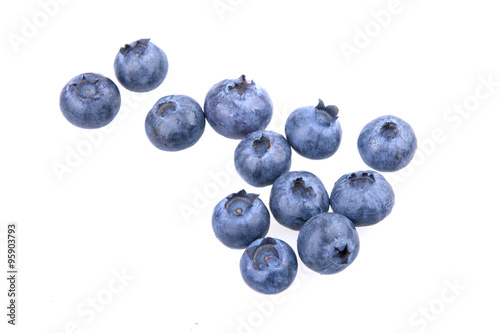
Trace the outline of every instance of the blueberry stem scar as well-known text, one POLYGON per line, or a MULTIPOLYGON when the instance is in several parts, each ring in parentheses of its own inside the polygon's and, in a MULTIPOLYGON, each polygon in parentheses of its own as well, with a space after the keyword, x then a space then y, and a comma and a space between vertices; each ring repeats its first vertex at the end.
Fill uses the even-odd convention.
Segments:
POLYGON ((375 178, 373 174, 372 173, 368 173, 364 172, 360 175, 362 176, 358 176, 356 173, 352 173, 348 178, 350 180, 349 183, 350 185, 362 180, 367 180, 371 182, 369 183, 373 183, 375 182, 375 178))
POLYGON ((228 86, 229 91, 230 90, 237 89, 238 94, 241 95, 242 95, 250 84, 250 83, 247 82, 246 79, 245 75, 241 75, 239 79, 242 81, 238 83, 234 83, 234 86, 228 86))
POLYGON ((77 83, 70 84, 75 90, 77 94, 77 98, 81 100, 82 101, 89 98, 95 99, 99 99, 99 93, 97 89, 99 79, 95 79, 93 82, 88 81, 84 74, 83 76, 82 74, 80 81, 77 83), (93 96, 86 95, 82 95, 80 89, 81 88, 88 88, 83 90, 84 94, 89 94, 91 90, 89 89, 89 85, 93 85, 95 86, 95 90, 93 96))
POLYGON ((337 248, 334 249, 338 252, 334 255, 334 258, 338 258, 341 260, 340 263, 341 264, 346 264, 349 257, 351 253, 348 250, 347 243, 345 247, 342 251, 337 248))
POLYGON ((166 102, 168 103, 163 103, 159 105, 159 108, 157 112, 161 117, 164 117, 164 113, 168 111, 176 111, 176 107, 174 103, 170 102, 166 102))
POLYGON ((260 157, 266 153, 272 146, 271 140, 262 134, 260 138, 256 140, 253 141, 252 146, 259 157, 260 157))
POLYGON ((131 51, 135 49, 135 55, 139 57, 144 52, 147 47, 150 40, 149 38, 147 39, 141 39, 131 43, 132 44, 125 44, 125 46, 121 48, 120 49, 120 53, 125 56, 131 51))
MULTIPOLYGON (((232 203, 238 200, 242 200, 246 202, 251 205, 252 203, 248 200, 244 198, 238 197, 240 198, 235 198, 228 202, 225 207, 226 209, 227 210, 231 204, 232 203)), ((241 209, 238 209, 235 211, 240 212, 241 212, 241 209)))
POLYGON ((318 104, 315 108, 316 121, 320 124, 324 126, 331 126, 338 117, 339 110, 336 106, 332 105, 325 106, 324 102, 320 99, 318 104))
POLYGON ((268 260, 273 257, 279 259, 279 253, 275 247, 273 246, 276 244, 265 243, 267 244, 262 245, 263 241, 259 247, 257 248, 253 254, 253 260, 252 258, 253 265, 252 265, 254 269, 258 269, 261 265, 266 265, 264 266, 269 267, 268 260), (262 252, 264 253, 261 257, 260 253, 262 252))
MULTIPOLYGON (((247 203, 251 206, 252 206, 254 202, 258 197, 258 195, 256 194, 249 193, 247 194, 245 190, 242 190, 237 193, 235 193, 227 197, 227 201, 224 207, 227 211, 228 210, 231 204, 236 201, 241 200, 247 203)), ((243 209, 240 208, 236 209, 236 213, 241 213, 243 209)))
POLYGON ((300 195, 303 199, 305 199, 310 196, 314 193, 314 191, 312 187, 306 187, 306 186, 305 182, 301 176, 293 181, 292 192, 292 193, 300 195))
POLYGON ((393 122, 387 122, 382 126, 381 131, 382 136, 383 136, 388 139, 393 139, 397 136, 398 132, 398 130, 397 125, 393 122))
POLYGON ((339 110, 336 106, 332 105, 325 106, 324 102, 320 99, 319 98, 319 102, 315 109, 316 109, 316 112, 322 113, 326 115, 331 121, 338 118, 338 114, 339 110))

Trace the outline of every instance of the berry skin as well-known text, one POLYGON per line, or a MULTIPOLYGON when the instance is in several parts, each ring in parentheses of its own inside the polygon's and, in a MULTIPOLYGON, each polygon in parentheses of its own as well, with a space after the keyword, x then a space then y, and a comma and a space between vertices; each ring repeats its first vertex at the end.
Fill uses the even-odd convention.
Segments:
POLYGON ((329 211, 329 196, 323 184, 319 178, 310 172, 304 171, 294 171, 285 173, 275 180, 272 186, 270 197, 270 209, 275 219, 284 226, 294 230, 299 230, 308 219, 318 214, 329 211))
POLYGON ((297 244, 299 256, 305 265, 312 270, 322 274, 335 274, 345 269, 354 261, 358 254, 359 250, 359 239, 358 234, 352 222, 345 216, 335 213, 322 213, 311 218, 300 228, 297 244))
POLYGON ((170 95, 159 99, 147 115, 145 123, 146 134, 153 145, 159 149, 167 151, 177 151, 185 149, 194 145, 201 137, 205 128, 205 119, 201 107, 195 100, 188 96, 182 95, 170 95))
POLYGON ((282 174, 289 171, 291 164, 291 149, 286 139, 280 134, 270 131, 257 131, 248 135, 241 140, 236 149, 234 155, 235 167, 238 173, 248 184, 258 187, 262 187, 270 185, 282 174))
POLYGON ((212 215, 212 227, 217 238, 225 245, 234 249, 244 249, 257 239, 265 237, 270 227, 270 214, 263 202, 259 199, 257 194, 246 193, 245 189, 239 192, 231 194, 217 204, 212 215))
POLYGON ((356 227, 373 225, 381 221, 391 212, 395 202, 395 196, 391 186, 382 175, 374 171, 360 171, 344 175, 335 183, 330 196, 330 203, 334 212, 344 215, 352 221, 356 227))
POLYGON ((151 91, 158 87, 165 79, 168 71, 168 61, 165 53, 148 39, 140 39, 124 46, 119 51, 114 60, 114 66, 115 74, 119 82, 127 89, 136 92, 146 92, 151 91))
POLYGON ((339 111, 337 107, 333 105, 325 106, 321 99, 316 107, 312 106, 298 108, 290 114, 286 122, 285 129, 286 136, 292 148, 301 155, 310 159, 324 159, 333 155, 338 149, 340 145, 342 136, 342 130, 339 121, 337 120, 339 111))
POLYGON ((117 86, 108 78, 100 74, 92 73, 85 73, 75 77, 65 85, 60 94, 60 108, 64 116, 69 122, 78 127, 88 129, 93 129, 102 127, 108 125, 115 117, 120 109, 121 101, 120 93, 117 86))
POLYGON ((230 80, 224 80, 214 85, 209 91, 206 96, 204 107, 204 111, 208 122, 216 132, 225 137, 233 139, 240 139, 253 132, 259 130, 264 130, 270 122, 273 112, 273 107, 272 102, 266 90, 258 85, 252 80, 250 83, 246 81, 245 74, 238 79, 230 80))
POLYGON ((292 248, 285 242, 275 238, 268 237, 254 241, 246 250, 241 257, 240 264, 240 271, 244 280, 249 287, 258 292, 265 294, 276 294, 282 292, 290 286, 296 277, 298 265, 296 256, 292 248))
POLYGON ((378 171, 391 172, 402 169, 410 163, 417 149, 417 140, 414 132, 411 126, 403 120, 395 116, 387 115, 375 119, 364 126, 358 138, 358 150, 364 162, 370 167, 378 171))

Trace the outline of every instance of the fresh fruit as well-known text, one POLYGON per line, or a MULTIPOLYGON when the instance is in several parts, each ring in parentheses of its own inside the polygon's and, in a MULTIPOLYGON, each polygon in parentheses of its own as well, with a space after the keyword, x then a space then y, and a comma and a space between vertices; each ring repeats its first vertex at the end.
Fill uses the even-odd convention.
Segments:
POLYGON ((278 177, 272 186, 270 197, 270 209, 275 219, 282 225, 294 230, 299 230, 308 219, 318 214, 327 212, 329 208, 329 196, 323 184, 319 178, 310 172, 304 171, 295 171, 285 173, 278 177))
POLYGON ((389 115, 385 115, 377 118, 365 125, 360 134, 357 143, 359 152, 364 162, 370 167, 378 171, 383 171, 390 172, 400 170, 409 164, 415 154, 417 147, 417 140, 414 132, 411 126, 403 120, 395 116, 389 115))
POLYGON ((244 249, 257 239, 265 237, 270 227, 270 214, 264 203, 259 199, 257 194, 247 193, 243 190, 228 196, 217 204, 213 211, 212 218, 212 227, 217 238, 225 245, 234 249, 244 249))
POLYGON ((354 261, 358 254, 359 250, 359 239, 358 234, 352 222, 345 216, 335 213, 322 213, 311 218, 303 225, 299 232, 297 246, 299 256, 305 265, 312 270, 322 274, 332 274, 337 273, 345 269, 354 261))
MULTIPOLYGON (((218 134, 231 139, 241 139, 234 152, 234 163, 237 173, 249 184, 256 187, 272 186, 269 201, 271 212, 278 223, 293 230, 298 230, 297 248, 300 258, 308 268, 322 274, 333 274, 343 271, 357 258, 359 251, 359 239, 356 227, 377 224, 391 213, 395 201, 394 190, 382 175, 375 171, 359 171, 344 175, 337 180, 329 196, 321 180, 309 171, 290 171, 292 148, 303 157, 318 160, 328 158, 338 151, 342 138, 342 129, 338 120, 339 109, 333 105, 326 106, 320 98, 318 105, 297 108, 289 116, 285 125, 285 136, 266 129, 273 114, 273 105, 267 91, 243 75, 239 79, 223 80, 211 87, 206 96, 203 109, 193 98, 183 95, 169 95, 158 100, 146 116, 145 128, 148 139, 158 149, 166 151, 179 151, 192 146, 199 141, 205 130, 205 118, 218 134), (328 212, 331 205, 333 213, 328 212)), ((216 204, 212 213, 212 228, 217 239, 231 249, 245 249, 240 261, 240 271, 245 283, 255 291, 266 294, 275 294, 286 290, 293 282, 297 274, 298 265, 296 253, 285 241, 266 236, 270 228, 270 212, 258 195, 241 190, 226 197, 216 204)), ((121 102, 119 89, 109 78, 93 73, 86 73, 73 78, 63 89, 60 95, 60 107, 63 114, 73 125, 84 128, 98 128, 109 124, 118 113, 121 102)), ((397 171, 409 164, 416 152, 417 139, 410 125, 398 117, 387 115, 373 120, 363 128, 358 138, 358 150, 364 162, 374 169, 381 171, 397 171)), ((126 89, 136 92, 147 92, 155 89, 165 80, 169 66, 165 53, 148 39, 140 39, 122 47, 115 58, 114 68, 117 79, 126 89)))
POLYGON ((185 149, 194 145, 200 138, 204 132, 205 124, 205 117, 200 105, 191 97, 183 95, 170 95, 159 99, 147 115, 145 123, 146 134, 153 145, 159 149, 167 151, 177 151, 185 149))
POLYGON ((243 254, 240 261, 240 271, 245 282, 255 291, 266 294, 274 294, 282 292, 290 286, 296 277, 298 265, 296 256, 292 248, 285 242, 275 238, 268 237, 256 240, 250 244, 243 254))
POLYGON ((121 101, 120 93, 117 86, 108 78, 100 74, 92 73, 84 73, 73 78, 63 88, 60 95, 60 109, 67 120, 74 125, 81 128, 92 129, 99 128, 109 124, 115 117, 120 109, 121 101))
POLYGON ((119 82, 127 89, 136 92, 146 92, 151 91, 158 87, 164 80, 168 71, 168 62, 166 54, 157 46, 148 39, 140 39, 124 46, 119 51, 114 60, 114 66, 115 74, 119 82))
POLYGON ((291 149, 286 139, 281 135, 276 132, 261 130, 249 134, 239 143, 235 151, 234 158, 235 166, 238 173, 247 183, 253 186, 260 187, 270 185, 282 174, 289 171, 291 164, 291 149))
POLYGON ((273 109, 272 101, 265 89, 256 84, 253 80, 249 82, 247 82, 244 74, 239 79, 229 80, 224 80, 214 85, 209 91, 206 96, 204 107, 204 111, 208 122, 216 132, 228 138, 235 139, 241 139, 252 132, 265 129, 271 120, 273 109))
POLYGON ((334 212, 344 215, 352 221, 356 227, 373 225, 381 221, 391 212, 395 202, 395 195, 391 186, 382 175, 374 171, 360 171, 344 175, 337 180, 332 190, 330 197, 330 203, 334 212))
POLYGON ((342 130, 338 119, 338 108, 333 105, 325 106, 321 99, 316 107, 312 106, 298 108, 290 114, 286 122, 285 129, 286 136, 292 148, 304 157, 312 159, 324 159, 333 155, 338 149, 340 145, 342 136, 342 130))

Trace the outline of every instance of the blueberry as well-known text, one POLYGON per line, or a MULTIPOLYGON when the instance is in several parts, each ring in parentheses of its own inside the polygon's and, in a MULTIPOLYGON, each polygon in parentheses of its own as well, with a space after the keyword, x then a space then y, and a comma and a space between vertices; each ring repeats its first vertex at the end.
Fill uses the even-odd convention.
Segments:
POLYGON ((337 180, 332 190, 330 198, 330 203, 334 212, 344 215, 352 221, 356 227, 373 225, 379 222, 387 216, 391 211, 395 202, 395 196, 391 186, 382 175, 374 171, 360 171, 344 175, 337 180))
POLYGON ((352 222, 346 217, 340 214, 334 213, 323 213, 313 217, 307 221, 299 231, 297 245, 299 256, 305 265, 312 270, 322 274, 332 274, 337 273, 345 269, 354 261, 358 254, 359 250, 359 239, 358 234, 352 222))
POLYGON ((246 182, 253 186, 260 187, 270 185, 282 174, 289 171, 291 164, 291 149, 286 139, 280 134, 270 131, 261 130, 251 133, 241 140, 235 151, 234 158, 235 166, 238 173, 246 182))
POLYGON ((265 129, 271 120, 273 109, 272 102, 266 90, 259 86, 252 80, 250 83, 246 81, 245 74, 238 79, 230 80, 224 80, 214 85, 209 91, 206 96, 204 107, 205 114, 208 122, 216 132, 228 138, 235 139, 240 139, 255 131, 265 129))
POLYGON ((400 170, 409 164, 415 154, 417 147, 417 140, 414 132, 411 126, 403 120, 397 117, 390 115, 386 115, 375 119, 367 124, 362 130, 358 138, 357 144, 359 152, 364 162, 370 167, 378 171, 384 171, 388 172, 400 170))
POLYGON ((282 292, 290 286, 296 277, 298 264, 296 256, 292 248, 285 242, 275 238, 267 237, 265 238, 256 240, 250 244, 243 254, 240 261, 240 271, 244 280, 249 287, 258 292, 266 294, 274 294, 282 292))
POLYGON ((285 173, 276 179, 272 187, 270 197, 270 209, 275 219, 284 226, 294 230, 299 230, 308 219, 318 214, 327 212, 329 208, 329 196, 323 184, 319 178, 310 172, 304 171, 295 171, 285 173))
POLYGON ((103 127, 111 122, 115 117, 120 109, 121 101, 120 93, 116 85, 108 78, 102 75, 93 73, 85 73, 75 77, 66 84, 62 90, 60 96, 60 109, 67 120, 74 125, 81 128, 92 129, 103 127))
POLYGON ((124 46, 119 51, 114 60, 114 66, 115 74, 119 82, 127 89, 136 92, 146 92, 156 89, 164 80, 168 71, 168 61, 165 53, 148 39, 140 39, 124 46))
POLYGON ((316 107, 312 106, 298 108, 290 114, 286 122, 285 129, 286 136, 292 148, 304 157, 311 159, 324 159, 330 157, 338 150, 342 136, 342 130, 339 121, 337 120, 339 111, 337 107, 333 105, 325 106, 321 99, 316 107))
POLYGON ((217 238, 225 245, 231 248, 238 249, 245 248, 257 239, 265 237, 270 227, 270 214, 264 203, 259 199, 257 194, 246 193, 245 189, 239 192, 231 194, 217 204, 212 215, 212 227, 217 238))
POLYGON ((178 151, 193 146, 200 138, 204 132, 205 124, 205 117, 200 105, 195 100, 188 96, 182 95, 170 95, 159 99, 147 115, 145 123, 146 134, 153 145, 161 150, 170 151, 178 151))

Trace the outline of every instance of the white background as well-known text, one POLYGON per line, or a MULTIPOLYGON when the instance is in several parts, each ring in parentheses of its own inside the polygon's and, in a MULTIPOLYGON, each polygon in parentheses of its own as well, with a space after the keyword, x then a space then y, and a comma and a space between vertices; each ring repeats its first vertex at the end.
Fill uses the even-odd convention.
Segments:
MULTIPOLYGON (((382 332, 386 333, 499 331, 498 241, 498 133, 500 98, 500 54, 498 9, 492 0, 460 1, 403 0, 326 1, 203 0, 197 1, 69 1, 62 5, 50 0, 1 2, 0 17, 2 30, 0 140, 0 238, 2 270, 6 271, 5 234, 7 222, 17 221, 19 242, 18 326, 14 329, 6 324, 7 281, 0 282, 1 331, 56 333, 67 332, 382 332), (215 237, 211 228, 212 207, 226 195, 244 188, 268 202, 270 188, 253 188, 238 178, 231 163, 236 141, 220 137, 207 125, 204 136, 194 147, 174 154, 154 149, 144 133, 144 118, 157 99, 168 94, 187 94, 202 104, 206 93, 215 82, 245 74, 267 89, 273 101, 276 114, 269 128, 283 134, 285 117, 297 107, 316 104, 318 98, 338 106, 344 135, 340 150, 330 159, 315 162, 293 154, 292 170, 307 170, 320 176, 329 192, 338 178, 345 173, 366 169, 356 149, 356 139, 363 125, 383 114, 394 114, 412 124, 421 145, 412 165, 395 174, 385 174, 394 187, 397 202, 391 215, 377 226, 360 228, 361 250, 357 260, 339 275, 321 276, 300 265, 298 280, 278 298, 257 294, 245 285, 238 270, 241 251, 225 248, 215 237), (84 131, 69 124, 58 109, 59 94, 65 83, 78 74, 95 71, 114 79, 113 60, 121 45, 147 36, 166 52, 171 66, 165 81, 157 90, 143 95, 122 90, 122 109, 111 125, 102 130, 84 131), (393 13, 378 24, 373 13, 386 13, 389 8, 393 13), (129 279, 121 284, 114 275, 125 273, 129 279), (357 52, 347 56, 342 50, 349 45, 357 52)), ((295 249, 297 233, 272 222, 269 235, 285 240, 295 249)))

